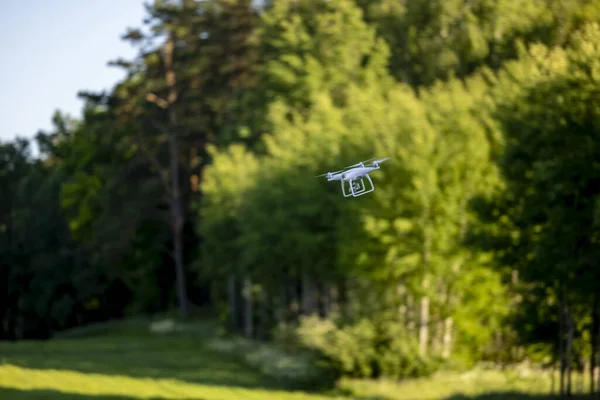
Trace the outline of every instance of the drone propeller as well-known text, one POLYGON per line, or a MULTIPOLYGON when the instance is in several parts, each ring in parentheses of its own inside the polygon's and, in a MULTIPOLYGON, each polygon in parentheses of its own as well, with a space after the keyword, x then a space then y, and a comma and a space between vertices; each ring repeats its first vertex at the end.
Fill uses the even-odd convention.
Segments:
POLYGON ((316 177, 321 177, 330 175, 334 175, 340 172, 342 172, 345 170, 338 170, 340 171, 330 172, 323 174, 315 176, 316 177))
POLYGON ((345 169, 349 168, 360 167, 362 163, 362 165, 363 165, 368 162, 372 160, 374 160, 374 158, 372 158, 367 160, 366 160, 350 166, 344 168, 347 168, 345 169))
POLYGON ((377 159, 379 160, 375 160, 371 163, 375 166, 379 165, 378 164, 387 160, 391 158, 389 157, 385 157, 387 158, 377 159))
POLYGON ((371 161, 373 166, 377 166, 380 163, 385 161, 389 159, 391 157, 387 157, 387 158, 378 159, 372 158, 358 163, 344 168, 344 169, 315 176, 315 177, 332 176, 351 168, 363 166, 367 163, 371 161))

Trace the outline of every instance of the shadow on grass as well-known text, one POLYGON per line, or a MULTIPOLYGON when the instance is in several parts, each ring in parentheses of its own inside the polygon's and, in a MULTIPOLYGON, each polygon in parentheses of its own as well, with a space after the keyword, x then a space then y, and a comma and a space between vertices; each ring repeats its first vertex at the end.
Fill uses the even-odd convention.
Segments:
MULTIPOLYGON (((529 394, 517 392, 495 392, 481 395, 454 395, 445 399, 446 400, 558 400, 567 399, 567 396, 561 397, 557 395, 529 394)), ((590 400, 598 398, 593 395, 582 395, 571 395, 568 399, 571 400, 590 400)))
POLYGON ((355 393, 351 390, 347 388, 341 388, 339 387, 327 393, 329 395, 332 397, 342 397, 353 400, 393 400, 390 396, 377 395, 360 395, 355 393))
POLYGON ((350 399, 355 400, 393 400, 388 397, 376 396, 349 396, 350 399))
MULTIPOLYGON (((91 399, 98 400, 133 400, 138 398, 122 396, 101 395, 95 396, 87 394, 86 395, 74 394, 51 390, 23 390, 0 388, 0 398, 3 400, 77 400, 91 399)), ((149 398, 146 400, 164 400, 161 398, 149 398)), ((202 400, 204 399, 198 398, 192 400, 202 400)))
POLYGON ((98 374, 128 376, 134 378, 173 379, 186 382, 220 386, 249 388, 254 389, 281 390, 290 389, 281 382, 266 378, 259 372, 245 365, 234 355, 222 354, 210 349, 206 344, 196 338, 181 336, 171 337, 148 337, 94 338, 32 342, 0 343, 0 364, 5 363, 32 369, 56 369, 98 374))

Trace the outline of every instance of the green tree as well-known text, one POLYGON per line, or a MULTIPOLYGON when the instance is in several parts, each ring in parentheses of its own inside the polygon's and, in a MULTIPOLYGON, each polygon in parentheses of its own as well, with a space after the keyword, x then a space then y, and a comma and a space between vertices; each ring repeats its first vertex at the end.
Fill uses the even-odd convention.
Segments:
MULTIPOLYGON (((157 209, 165 208, 169 210, 168 224, 171 232, 171 243, 178 301, 182 317, 189 314, 188 287, 185 264, 189 263, 196 249, 184 246, 197 240, 191 228, 190 203, 201 194, 199 184, 204 166, 210 161, 206 150, 209 143, 223 143, 237 138, 231 132, 232 101, 245 86, 251 84, 253 53, 251 40, 256 17, 249 1, 204 2, 186 1, 178 3, 156 1, 147 7, 149 16, 145 29, 130 29, 123 38, 140 47, 140 55, 132 62, 121 60, 112 63, 125 68, 129 73, 128 78, 117 86, 106 101, 110 109, 110 115, 119 130, 124 133, 123 145, 125 154, 134 153, 127 162, 126 168, 137 168, 139 161, 145 159, 146 168, 154 177, 141 171, 144 186, 154 188, 157 181, 162 187, 162 194, 154 195, 148 202, 156 208, 150 218, 155 217, 157 209)), ((131 206, 136 203, 133 197, 129 197, 131 206)))
POLYGON ((491 1, 487 0, 467 1, 463 0, 425 1, 408 1, 380 0, 374 1, 356 0, 364 11, 367 21, 376 27, 379 35, 386 40, 392 50, 389 69, 397 79, 414 86, 431 85, 438 79, 446 80, 453 76, 465 78, 484 65, 498 70, 506 60, 516 59, 519 42, 529 44, 540 42, 549 45, 563 45, 568 40, 570 33, 585 21, 595 21, 600 10, 596 1, 547 1, 537 0, 524 3, 518 0, 491 1))
POLYGON ((561 391, 571 392, 570 373, 576 353, 589 355, 593 366, 596 338, 591 339, 590 347, 574 348, 574 337, 587 331, 596 332, 598 323, 596 294, 598 278, 596 264, 598 253, 592 238, 597 237, 598 171, 596 164, 598 133, 594 122, 597 118, 596 101, 598 90, 595 76, 600 64, 598 46, 600 31, 598 24, 589 24, 573 35, 567 47, 550 49, 538 44, 522 55, 522 59, 508 66, 500 75, 496 97, 499 104, 496 114, 504 129, 505 139, 499 165, 506 182, 492 208, 498 216, 488 228, 488 233, 506 248, 499 252, 500 259, 518 268, 522 282, 524 310, 539 310, 524 318, 539 318, 536 322, 522 325, 525 330, 524 340, 535 340, 534 335, 544 326, 555 325, 554 331, 560 335, 542 335, 542 339, 556 345, 566 383, 561 378, 561 391), (506 227, 503 231, 497 229, 502 225, 506 227), (555 312, 545 311, 548 307, 555 312))
MULTIPOLYGON (((168 237, 161 228, 166 217, 160 210, 162 193, 160 182, 148 169, 144 160, 128 140, 128 131, 118 125, 111 110, 102 110, 102 106, 91 97, 87 103, 83 121, 65 135, 53 139, 56 143, 51 150, 52 159, 56 161, 65 179, 61 187, 61 208, 68 219, 70 228, 80 247, 86 250, 91 264, 104 274, 109 283, 121 286, 120 307, 129 311, 157 311, 166 306, 156 281, 168 237)), ((106 99, 102 97, 96 101, 102 102, 106 99)))
POLYGON ((60 114, 56 114, 54 120, 56 131, 49 134, 41 133, 36 137, 41 156, 40 160, 32 157, 30 147, 32 142, 21 139, 0 146, 2 165, 0 169, 3 208, 0 239, 0 249, 5 299, 2 317, 2 339, 45 338, 52 336, 54 332, 84 323, 121 316, 122 309, 111 308, 111 302, 99 301, 103 294, 117 295, 111 282, 106 282, 106 274, 88 261, 90 251, 73 239, 68 221, 61 208, 61 188, 70 179, 60 160, 53 152, 56 142, 71 130, 71 123, 60 114))

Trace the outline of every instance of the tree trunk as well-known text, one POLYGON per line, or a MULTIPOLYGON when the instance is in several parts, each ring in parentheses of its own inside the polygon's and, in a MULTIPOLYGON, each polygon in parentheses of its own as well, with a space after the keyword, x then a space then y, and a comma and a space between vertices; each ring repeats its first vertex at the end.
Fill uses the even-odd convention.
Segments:
POLYGON ((17 303, 17 309, 18 311, 15 326, 17 340, 21 340, 25 338, 26 324, 24 316, 25 309, 24 305, 25 301, 25 296, 20 296, 17 303))
POLYGON ((444 321, 444 326, 443 345, 442 356, 446 359, 450 357, 451 352, 452 332, 453 325, 453 321, 452 317, 447 317, 444 321))
POLYGON ((340 298, 339 291, 336 285, 334 284, 330 284, 328 289, 329 293, 328 297, 329 301, 329 314, 331 314, 338 315, 340 311, 340 298))
POLYGON ((405 302, 406 296, 406 286, 402 284, 398 284, 397 289, 397 294, 399 301, 398 311, 399 315, 399 319, 404 326, 406 326, 407 322, 406 315, 407 315, 406 308, 407 310, 406 300, 405 302))
POLYGON ((0 312, 0 339, 11 339, 10 326, 10 309, 11 293, 13 289, 10 284, 14 282, 11 275, 11 268, 14 268, 13 251, 13 215, 12 206, 13 200, 11 194, 12 194, 9 190, 7 204, 8 202, 6 225, 6 240, 7 250, 5 255, 7 263, 0 269, 4 272, 2 278, 2 283, 0 283, 2 300, 1 304, 5 304, 5 306, 0 306, 1 311, 0 312))
POLYGON ((566 392, 567 396, 571 396, 572 393, 571 389, 572 367, 572 348, 573 336, 574 332, 573 319, 571 313, 570 307, 567 307, 566 310, 565 321, 567 325, 567 346, 566 350, 567 384, 566 392))
POLYGON ((315 313, 316 305, 315 299, 316 293, 314 285, 312 280, 308 274, 304 273, 302 277, 302 313, 305 315, 311 315, 315 313))
POLYGON ((588 376, 590 365, 589 360, 584 360, 583 363, 583 368, 581 372, 582 372, 579 376, 578 381, 578 385, 577 392, 581 394, 585 393, 584 392, 585 382, 585 377, 588 376))
MULTIPOLYGON (((8 294, 10 289, 9 288, 9 282, 10 276, 8 267, 4 267, 0 266, 0 304, 6 304, 0 307, 0 341, 4 340, 7 336, 7 330, 5 326, 7 319, 7 306, 9 302, 8 294)), ((11 265, 9 261, 6 265, 11 265)))
POLYGON ((564 307, 562 298, 559 302, 559 372, 559 394, 561 397, 564 393, 564 377, 565 369, 564 346, 564 334, 565 330, 564 315, 564 307))
POLYGON ((551 368, 550 375, 551 385, 551 389, 550 394, 553 395, 555 394, 555 388, 556 384, 555 380, 556 370, 556 357, 553 361, 551 368))
POLYGON ((178 298, 181 317, 186 319, 189 315, 189 306, 187 298, 186 282, 183 261, 183 240, 182 236, 183 224, 183 218, 181 215, 180 202, 174 199, 173 212, 173 230, 174 252, 176 275, 177 294, 178 298))
POLYGON ((596 347, 597 351, 597 364, 596 362, 597 368, 596 374, 597 384, 596 386, 597 390, 597 398, 600 399, 600 370, 597 369, 600 368, 600 324, 597 331, 597 343, 596 347))
POLYGON ((327 283, 323 283, 318 286, 318 313, 320 317, 324 319, 328 317, 330 308, 329 287, 327 283))
POLYGON ((437 311, 434 315, 430 316, 430 329, 429 352, 432 354, 436 354, 441 355, 443 347, 444 320, 441 317, 437 311))
POLYGON ((244 312, 244 335, 248 338, 252 338, 253 333, 254 329, 253 324, 253 302, 252 283, 251 278, 247 277, 244 279, 243 286, 244 312))
MULTIPOLYGON (((424 356, 427 352, 429 329, 429 299, 428 295, 429 283, 429 277, 427 276, 429 265, 431 258, 431 242, 432 240, 430 230, 426 226, 425 228, 423 240, 423 252, 422 254, 423 266, 425 270, 425 275, 422 282, 423 297, 421 298, 420 307, 419 343, 419 352, 421 356, 424 356)), ((429 221, 429 207, 425 211, 425 220, 429 221)))
POLYGON ((519 271, 515 269, 511 271, 511 281, 513 285, 514 286, 518 285, 519 279, 519 271))
POLYGON ((183 258, 183 234, 184 218, 181 197, 181 189, 179 179, 179 148, 176 130, 177 118, 174 106, 177 96, 177 90, 175 86, 175 74, 173 66, 174 39, 172 32, 166 43, 164 51, 164 59, 166 79, 169 90, 167 102, 168 106, 169 130, 167 134, 170 160, 171 181, 170 190, 170 198, 171 218, 176 276, 176 287, 180 311, 182 317, 187 318, 189 314, 189 307, 186 288, 186 282, 183 258))
POLYGON ((416 326, 414 317, 415 311, 414 296, 409 292, 406 302, 407 302, 406 311, 407 330, 410 336, 413 337, 415 336, 415 330, 416 326))
POLYGON ((591 338, 591 349, 592 349, 589 361, 590 367, 589 375, 590 381, 590 392, 592 395, 595 391, 595 372, 597 364, 596 361, 596 356, 598 349, 597 337, 599 331, 598 326, 599 322, 598 313, 598 297, 595 291, 593 297, 592 323, 591 338))
POLYGON ((320 288, 321 307, 321 317, 327 319, 331 312, 331 299, 330 286, 328 283, 324 283, 320 288))
POLYGON ((281 281, 278 299, 276 309, 276 326, 282 326, 286 321, 287 312, 288 306, 288 302, 287 298, 288 298, 286 291, 286 284, 281 281))
MULTIPOLYGON (((426 295, 422 297, 420 307, 420 316, 419 339, 419 352, 421 356, 426 355, 427 351, 428 340, 429 330, 429 297, 426 295)), ((429 285, 429 281, 428 277, 424 277, 422 285, 425 292, 427 291, 429 285)))
POLYGON ((269 298, 263 289, 259 294, 259 301, 258 320, 259 324, 256 330, 256 337, 260 339, 266 339, 268 334, 269 318, 269 309, 268 300, 269 298))
POLYGON ((341 317, 345 319, 352 319, 353 316, 349 306, 349 285, 348 278, 340 280, 339 287, 338 295, 339 303, 338 301, 339 307, 339 312, 341 317))
POLYGON ((289 289, 289 300, 290 298, 289 307, 289 312, 293 321, 297 320, 298 314, 300 310, 300 304, 298 293, 298 283, 295 278, 290 284, 289 289))
POLYGON ((232 332, 237 332, 238 326, 238 314, 236 300, 236 282, 235 275, 230 272, 227 279, 227 289, 229 309, 229 317, 230 328, 232 332))
POLYGON ((8 318, 6 332, 7 330, 7 336, 9 340, 13 341, 18 339, 16 330, 18 313, 19 291, 15 290, 10 297, 11 299, 7 314, 8 314, 8 318))

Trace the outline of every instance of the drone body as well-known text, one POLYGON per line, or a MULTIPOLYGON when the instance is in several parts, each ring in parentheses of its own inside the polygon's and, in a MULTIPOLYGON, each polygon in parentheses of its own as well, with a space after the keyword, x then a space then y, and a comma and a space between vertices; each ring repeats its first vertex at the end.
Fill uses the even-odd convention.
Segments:
POLYGON ((341 181, 342 191, 344 197, 357 197, 374 191, 374 186, 369 174, 374 171, 380 169, 378 164, 390 158, 389 157, 372 161, 371 166, 365 166, 366 163, 372 160, 367 160, 334 172, 329 172, 320 176, 326 176, 328 181, 341 181), (370 189, 365 185, 364 178, 370 183, 370 189), (349 192, 346 191, 346 183, 349 187, 349 192))

